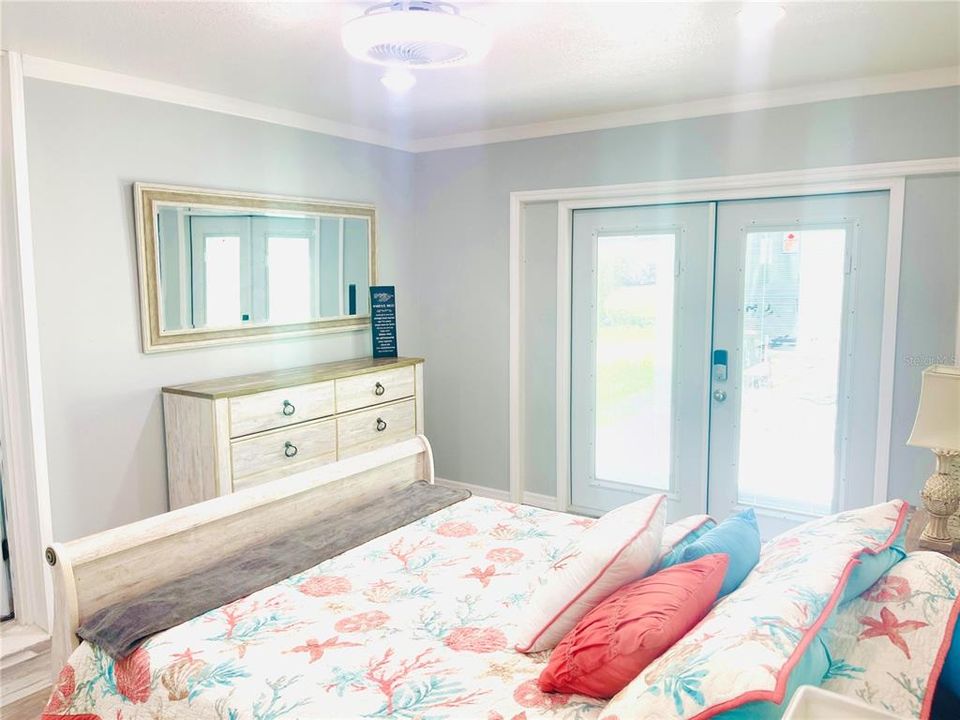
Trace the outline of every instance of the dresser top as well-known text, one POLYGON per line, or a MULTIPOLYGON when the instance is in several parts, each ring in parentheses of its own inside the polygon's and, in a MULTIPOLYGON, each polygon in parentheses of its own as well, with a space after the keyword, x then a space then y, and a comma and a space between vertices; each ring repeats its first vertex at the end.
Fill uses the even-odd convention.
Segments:
POLYGON ((163 387, 163 392, 212 399, 216 399, 239 396, 364 374, 378 370, 415 365, 423 362, 422 358, 407 357, 391 358, 373 358, 367 357, 342 361, 263 372, 173 386, 163 387))

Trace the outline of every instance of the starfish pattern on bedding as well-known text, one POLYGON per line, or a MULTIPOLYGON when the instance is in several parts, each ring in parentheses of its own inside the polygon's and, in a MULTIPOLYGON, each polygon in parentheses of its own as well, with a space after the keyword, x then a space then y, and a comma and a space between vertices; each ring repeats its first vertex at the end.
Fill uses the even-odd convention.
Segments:
POLYGON ((494 677, 498 678, 505 683, 509 683, 513 682, 514 678, 518 673, 522 673, 524 670, 517 667, 517 662, 492 662, 483 674, 484 677, 494 677))
POLYGON ((470 572, 462 576, 464 578, 470 578, 478 580, 484 588, 488 587, 491 579, 495 577, 512 575, 514 573, 497 573, 494 565, 490 565, 483 569, 476 566, 472 567, 470 572))
POLYGON ((868 627, 860 634, 859 639, 879 637, 887 637, 893 645, 902 650, 907 658, 911 658, 909 647, 902 635, 927 626, 926 622, 911 620, 900 621, 893 612, 886 607, 881 607, 880 618, 878 619, 867 616, 860 618, 860 623, 868 627))
POLYGON ((291 648, 287 653, 304 652, 309 653, 310 658, 308 663, 312 663, 317 660, 321 659, 326 651, 334 648, 351 647, 359 647, 361 644, 350 642, 339 642, 339 636, 334 636, 322 642, 320 642, 314 638, 308 639, 305 644, 291 648))

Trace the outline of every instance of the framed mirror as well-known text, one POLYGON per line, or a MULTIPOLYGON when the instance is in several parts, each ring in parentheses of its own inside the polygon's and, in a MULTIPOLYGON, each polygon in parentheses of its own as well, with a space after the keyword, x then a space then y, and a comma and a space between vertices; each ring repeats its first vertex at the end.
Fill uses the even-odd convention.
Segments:
POLYGON ((359 330, 369 327, 369 287, 376 284, 376 210, 368 205, 137 183, 134 187, 136 219, 143 351, 153 352, 266 339, 272 337, 359 330))

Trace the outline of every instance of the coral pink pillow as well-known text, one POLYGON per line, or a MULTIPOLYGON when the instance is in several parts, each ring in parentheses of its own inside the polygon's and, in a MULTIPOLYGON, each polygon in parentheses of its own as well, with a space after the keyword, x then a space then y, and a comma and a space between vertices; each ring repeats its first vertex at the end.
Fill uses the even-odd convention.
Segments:
POLYGON ((728 559, 725 554, 712 554, 690 562, 672 566, 621 588, 588 613, 556 647, 538 681, 539 688, 546 692, 577 693, 599 698, 611 698, 639 675, 641 671, 687 633, 706 615, 718 594, 726 573, 728 559))
POLYGON ((519 624, 516 649, 521 652, 536 652, 553 648, 576 624, 584 615, 617 589, 628 583, 643 577, 658 560, 665 521, 665 495, 659 493, 617 508, 605 514, 581 534, 573 551, 535 581, 536 586, 519 624))

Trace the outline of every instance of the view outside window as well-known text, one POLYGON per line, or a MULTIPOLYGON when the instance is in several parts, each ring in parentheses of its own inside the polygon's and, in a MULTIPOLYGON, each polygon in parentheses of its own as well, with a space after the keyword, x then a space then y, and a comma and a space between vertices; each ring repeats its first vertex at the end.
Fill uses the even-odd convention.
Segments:
POLYGON ((304 237, 269 237, 267 241, 268 282, 269 294, 268 299, 269 317, 272 322, 286 322, 309 321, 311 317, 311 283, 310 240, 304 237))
POLYGON ((667 490, 670 486, 672 442, 672 400, 675 294, 675 266, 676 236, 672 234, 599 236, 597 243, 596 422, 596 475, 597 479, 667 490))
POLYGON ((206 325, 211 326, 219 325, 226 326, 241 324, 242 318, 240 284, 240 238, 236 236, 206 236, 204 240, 205 256, 205 303, 206 325))
POLYGON ((739 439, 738 492, 740 502, 817 514, 830 513, 833 504, 836 472, 839 373, 844 296, 846 231, 840 228, 747 233, 744 270, 741 398, 739 439))

